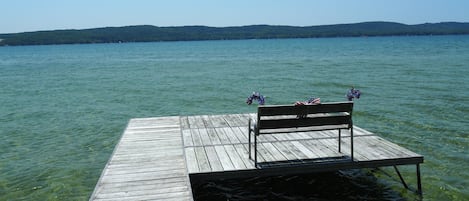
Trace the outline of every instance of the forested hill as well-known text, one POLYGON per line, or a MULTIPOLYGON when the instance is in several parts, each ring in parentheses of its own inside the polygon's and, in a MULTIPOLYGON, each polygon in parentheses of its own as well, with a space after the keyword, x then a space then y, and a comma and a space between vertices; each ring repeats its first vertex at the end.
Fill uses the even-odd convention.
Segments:
POLYGON ((145 25, 137 26, 115 27, 75 30, 60 30, 31 32, 7 34, 0 34, 0 46, 29 45, 68 44, 91 43, 108 43, 131 42, 172 41, 215 40, 256 39, 289 38, 339 37, 380 36, 421 35, 440 35, 463 34, 469 34, 469 23, 450 22, 438 23, 430 23, 414 25, 409 25, 390 22, 362 22, 364 23, 328 25, 300 27, 294 26, 281 26, 259 25, 232 27, 183 26, 177 27, 160 27, 145 25))

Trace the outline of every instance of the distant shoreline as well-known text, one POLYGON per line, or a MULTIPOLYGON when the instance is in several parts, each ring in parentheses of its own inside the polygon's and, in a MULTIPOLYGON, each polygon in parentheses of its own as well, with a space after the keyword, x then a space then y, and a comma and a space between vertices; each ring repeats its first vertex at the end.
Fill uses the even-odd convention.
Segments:
POLYGON ((311 26, 304 27, 294 26, 254 25, 247 26, 227 27, 188 26, 170 27, 159 27, 147 25, 116 27, 110 27, 90 29, 74 30, 61 30, 0 34, 0 46, 41 45, 66 44, 116 43, 135 42, 183 41, 220 40, 261 39, 304 38, 353 37, 393 36, 424 35, 464 35, 469 34, 469 23, 463 22, 453 22, 429 23, 413 25, 409 25, 392 22, 365 22, 361 23, 311 26))

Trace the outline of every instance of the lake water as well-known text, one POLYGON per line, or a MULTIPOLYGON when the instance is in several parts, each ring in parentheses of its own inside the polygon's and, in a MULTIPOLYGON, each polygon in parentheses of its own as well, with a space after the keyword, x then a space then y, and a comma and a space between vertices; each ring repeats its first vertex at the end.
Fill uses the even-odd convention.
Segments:
MULTIPOLYGON (((425 161, 421 168, 424 200, 469 200, 469 117, 469 36, 421 36, 417 37, 384 37, 215 41, 139 43, 0 47, 0 200, 87 200, 130 118, 181 115, 238 113, 256 112, 256 105, 245 105, 245 99, 255 90, 267 96, 266 104, 287 104, 313 96, 320 97, 322 102, 343 101, 345 92, 352 86, 362 91, 362 97, 355 102, 354 117, 355 124, 424 156, 425 161)), ((215 181, 193 185, 197 200, 410 200, 419 199, 413 192, 405 190, 392 168, 383 168, 383 171, 371 170, 337 172, 298 176, 215 181)), ((415 166, 404 166, 399 168, 409 185, 416 189, 415 166)))

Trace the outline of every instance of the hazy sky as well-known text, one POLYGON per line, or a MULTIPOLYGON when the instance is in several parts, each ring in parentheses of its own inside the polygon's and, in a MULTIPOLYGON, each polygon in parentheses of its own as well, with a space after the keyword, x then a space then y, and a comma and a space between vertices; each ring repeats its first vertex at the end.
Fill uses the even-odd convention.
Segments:
POLYGON ((11 33, 44 30, 92 28, 114 26, 141 25, 169 26, 200 25, 220 27, 227 26, 237 26, 259 24, 304 26, 372 21, 390 21, 408 24, 432 23, 436 22, 449 21, 469 22, 469 0, 314 0, 1 0, 0 5, 0 33, 11 33))

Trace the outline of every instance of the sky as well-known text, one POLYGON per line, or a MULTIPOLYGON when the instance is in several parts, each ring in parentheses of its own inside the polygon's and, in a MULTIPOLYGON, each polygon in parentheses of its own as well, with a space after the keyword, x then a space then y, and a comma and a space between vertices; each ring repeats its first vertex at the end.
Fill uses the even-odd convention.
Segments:
POLYGON ((216 27, 254 25, 262 24, 273 25, 307 26, 352 23, 371 21, 387 21, 411 24, 431 23, 452 21, 463 22, 469 22, 469 0, 1 0, 0 5, 0 33, 12 33, 47 30, 72 29, 82 29, 104 27, 114 27, 134 25, 173 26, 200 25, 216 27))

